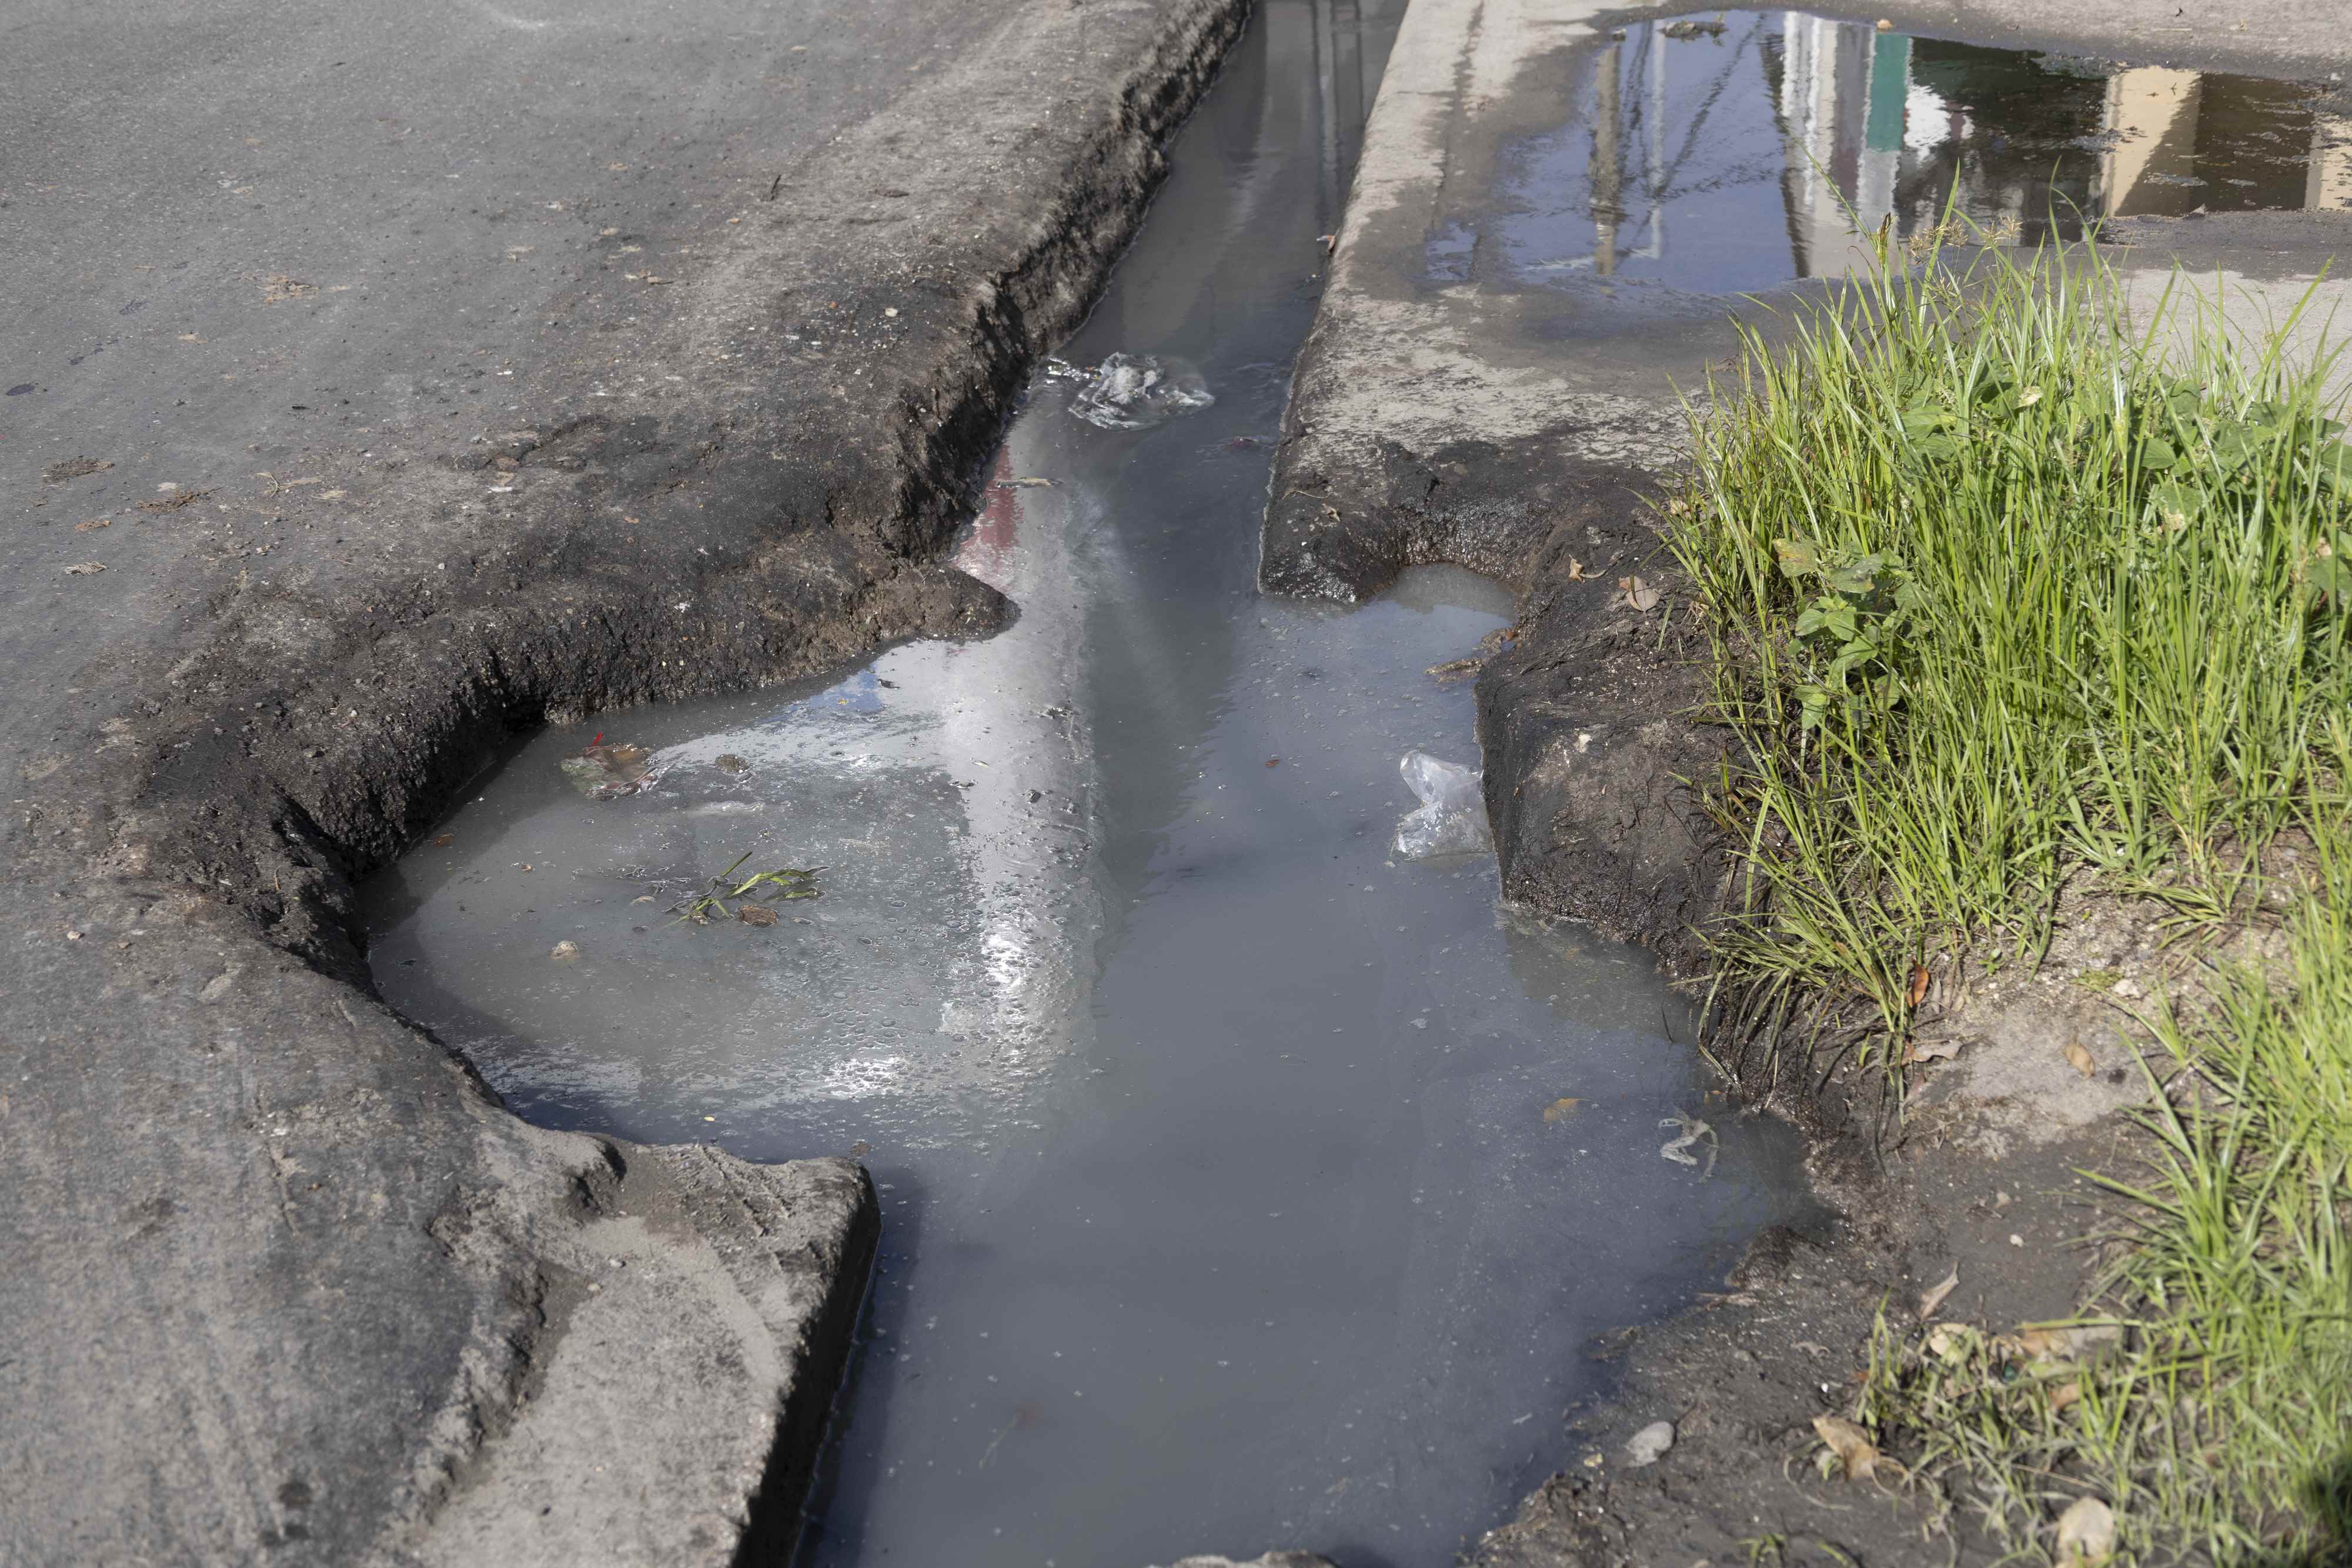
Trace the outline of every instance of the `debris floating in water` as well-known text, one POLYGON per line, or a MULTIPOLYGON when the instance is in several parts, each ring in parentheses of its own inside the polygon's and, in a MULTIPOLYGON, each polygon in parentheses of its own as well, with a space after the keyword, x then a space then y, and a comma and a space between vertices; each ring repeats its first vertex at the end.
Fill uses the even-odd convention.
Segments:
POLYGON ((651 753, 645 747, 628 743, 604 744, 602 731, 578 756, 562 759, 560 765, 579 792, 592 799, 605 800, 625 797, 650 788, 659 781, 660 772, 649 767, 651 753))
POLYGON ((1081 420, 1104 429, 1138 429, 1154 425, 1173 415, 1211 405, 1215 400, 1196 371, 1163 364, 1156 359, 1115 352, 1106 357, 1071 404, 1071 413, 1081 420))
POLYGON ((1422 859, 1487 850, 1492 843, 1481 787, 1482 773, 1416 750, 1406 753, 1400 762, 1401 775, 1423 805, 1401 820, 1393 844, 1394 852, 1407 858, 1422 859))
POLYGON ((1703 1139, 1708 1146, 1701 1180, 1711 1176, 1719 1151, 1719 1139, 1709 1124, 1695 1116, 1675 1115, 1661 1119, 1659 1125, 1677 1128, 1681 1134, 1662 1145, 1659 1152, 1664 1158, 1684 1166, 1697 1166, 1702 1162, 1687 1151, 1703 1139))
POLYGON ((776 923, 773 912, 763 907, 763 903, 819 897, 821 891, 815 880, 820 868, 786 868, 757 873, 737 883, 733 877, 752 852, 748 851, 711 881, 708 890, 671 907, 680 921, 703 925, 732 915, 742 924, 771 926, 776 923), (730 906, 730 900, 750 901, 730 906))

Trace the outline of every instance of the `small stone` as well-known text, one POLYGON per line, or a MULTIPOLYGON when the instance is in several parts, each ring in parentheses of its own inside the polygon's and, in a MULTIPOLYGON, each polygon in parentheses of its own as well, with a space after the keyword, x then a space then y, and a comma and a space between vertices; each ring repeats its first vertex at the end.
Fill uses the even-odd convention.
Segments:
POLYGON ((551 956, 554 961, 564 962, 575 960, 581 956, 581 950, 576 943, 568 939, 558 943, 551 950, 551 956))
POLYGON ((1627 1442, 1625 1449, 1629 1467, 1641 1468, 1656 1463, 1673 1445, 1675 1439, 1675 1428, 1671 1421, 1660 1420, 1644 1427, 1627 1442))
POLYGON ((2057 1531, 2058 1562, 2066 1568, 2095 1568, 2110 1561, 2115 1549, 2116 1523, 2112 1511, 2105 1502, 2091 1496, 2078 1499, 2060 1516, 2057 1531))

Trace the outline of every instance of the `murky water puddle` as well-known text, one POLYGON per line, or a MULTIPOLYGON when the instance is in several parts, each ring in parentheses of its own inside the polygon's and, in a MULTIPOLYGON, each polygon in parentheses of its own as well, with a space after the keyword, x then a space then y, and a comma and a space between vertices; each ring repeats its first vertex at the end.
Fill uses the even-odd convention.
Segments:
POLYGON ((2080 237, 2087 223, 2231 211, 2342 211, 2352 204, 2352 107, 2340 84, 2306 84, 1975 46, 1790 10, 1732 9, 1628 23, 1582 57, 1561 124, 1513 148, 1489 221, 1446 225, 1430 238, 1426 268, 1432 284, 1509 281, 1572 290, 1590 299, 1600 329, 1630 312, 1717 314, 1724 296, 1859 270, 1856 229, 1922 243, 1957 213, 2000 244, 2080 237))
POLYGON ((1360 1568, 1441 1563, 1563 1459, 1562 1411, 1599 1387, 1590 1335, 1670 1311, 1714 1281, 1759 1225, 1803 1217, 1794 1138, 1707 1101, 1684 1009, 1638 955, 1503 915, 1491 856, 1412 862, 1391 853, 1408 747, 1475 763, 1471 691, 1424 674, 1507 623, 1507 599, 1466 572, 1428 569, 1358 611, 1261 601, 1254 590, 1258 521, 1291 359, 1309 324, 1349 160, 1400 5, 1274 0, 1188 131, 1144 236, 1067 359, 1149 356, 1189 395, 1108 427, 1074 416, 1079 387, 1047 378, 1013 431, 961 560, 1020 603, 1019 622, 986 643, 908 645, 808 689, 607 716, 536 737, 444 828, 370 888, 371 960, 387 998, 463 1051, 525 1116, 646 1141, 710 1140, 753 1159, 854 1152, 879 1182, 887 1223, 871 1321, 806 1552, 811 1563, 1129 1568, 1192 1551, 1306 1545, 1360 1568), (821 865, 822 897, 772 904, 775 925, 680 923, 668 907, 744 855, 744 870, 821 865), (646 747, 644 788, 600 799, 563 768, 596 736, 646 747), (1721 1141, 1711 1169, 1661 1158, 1664 1117, 1710 1118, 1721 1141))

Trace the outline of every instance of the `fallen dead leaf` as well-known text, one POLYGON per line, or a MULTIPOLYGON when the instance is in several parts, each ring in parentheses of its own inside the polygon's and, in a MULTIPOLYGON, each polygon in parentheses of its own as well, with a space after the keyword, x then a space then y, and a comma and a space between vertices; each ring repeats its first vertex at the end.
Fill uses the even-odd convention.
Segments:
POLYGON ((444 832, 435 837, 432 841, 433 846, 446 848, 451 846, 454 842, 455 834, 451 832, 444 832))
POLYGON ((101 517, 86 521, 76 525, 76 531, 89 531, 111 527, 112 518, 101 517))
POLYGON ((2050 1397, 2051 1409, 2054 1412, 2063 1411, 2079 1402, 2082 1396, 2082 1389, 2079 1381, 2071 1381, 2053 1388, 2050 1397))
POLYGON ((1927 996, 1930 978, 1928 970, 1923 966, 1915 965, 1910 973, 1906 998, 1907 1007, 1916 1009, 1927 996))
POLYGON ((2078 1040, 2068 1043, 2064 1049, 2064 1055, 2069 1063, 2086 1080, 2095 1076, 2096 1070, 2096 1061, 2078 1040))
POLYGON ((115 465, 111 461, 81 456, 49 464, 43 469, 42 477, 45 483, 55 484, 104 471, 115 465))
POLYGON ((268 275, 264 284, 263 292, 264 304, 271 304, 315 294, 319 291, 316 284, 283 274, 268 275))
POLYGON ((1959 1279, 1956 1263, 1946 1277, 1923 1293, 1919 1299, 1919 1317, 1923 1322, 1932 1317, 1957 1287, 1959 1279))
POLYGON ((1956 1362, 1963 1358, 1981 1337, 1978 1330, 1965 1324, 1946 1322, 1935 1324, 1928 1332, 1926 1342, 1927 1349, 1940 1359, 1948 1362, 1956 1362))
POLYGON ((575 942, 565 940, 557 944, 551 951, 551 957, 556 961, 564 962, 575 960, 581 956, 581 950, 575 942))
POLYGON ((138 510, 152 514, 167 513, 184 507, 209 495, 209 490, 178 490, 156 499, 136 503, 138 510))
POLYGON ((1622 604, 1641 612, 1646 612, 1659 602, 1661 591, 1638 576, 1628 576, 1618 580, 1619 594, 1612 602, 1622 604))
POLYGON ((1577 1113, 1584 1103, 1583 1098, 1576 1097, 1561 1097, 1546 1108, 1542 1118, 1548 1123, 1559 1123, 1577 1113))
POLYGON ((778 917, 774 911, 761 905, 746 904, 737 906, 736 916, 740 923, 756 926, 772 926, 777 924, 778 917))
POLYGON ((1843 1467, 1845 1479, 1849 1480, 1868 1479, 1873 1476, 1879 1458, 1878 1451, 1863 1428, 1853 1421, 1835 1416, 1816 1416, 1812 1421, 1814 1430, 1843 1467))
POLYGON ((2057 1560, 2062 1568, 2097 1568, 2112 1560, 2116 1538, 2116 1519, 2107 1504, 2095 1497, 2078 1498, 2059 1518, 2057 1531, 2057 1560))
POLYGON ((1928 1040, 1914 1040, 1907 1048, 1906 1059, 1906 1062, 1922 1062, 1947 1060, 1956 1057, 1964 1042, 1957 1037, 1928 1040))
POLYGON ((103 563, 94 562, 83 562, 67 566, 64 570, 68 575, 93 576, 104 571, 108 569, 103 563))
POLYGON ((1591 580, 1594 579, 1595 574, 1588 570, 1580 560, 1570 557, 1567 573, 1567 580, 1570 581, 1591 580))
POLYGON ((2052 1365, 2072 1365, 2089 1360, 2105 1349, 2121 1343, 2121 1327, 2112 1323, 2022 1329, 2010 1340, 2017 1353, 2035 1362, 2052 1365))

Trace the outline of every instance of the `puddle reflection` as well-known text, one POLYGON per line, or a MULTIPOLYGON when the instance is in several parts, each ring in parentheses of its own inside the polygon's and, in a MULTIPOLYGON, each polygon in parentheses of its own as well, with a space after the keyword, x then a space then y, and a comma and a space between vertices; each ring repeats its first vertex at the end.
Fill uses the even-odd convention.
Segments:
POLYGON ((2352 204, 2352 106, 2311 85, 1971 46, 1794 11, 1745 10, 1630 24, 1591 52, 1573 88, 1573 114, 1559 130, 1528 139, 1512 152, 1502 214, 1482 225, 1449 225, 1428 238, 1425 277, 1436 286, 1476 280, 1490 248, 1501 278, 1612 297, 1617 290, 1718 297, 1860 270, 1865 252, 1855 237, 1887 225, 1905 240, 1933 235, 1954 199, 1965 217, 2001 239, 2074 238, 2098 218, 2247 210, 2342 211, 2352 204))

